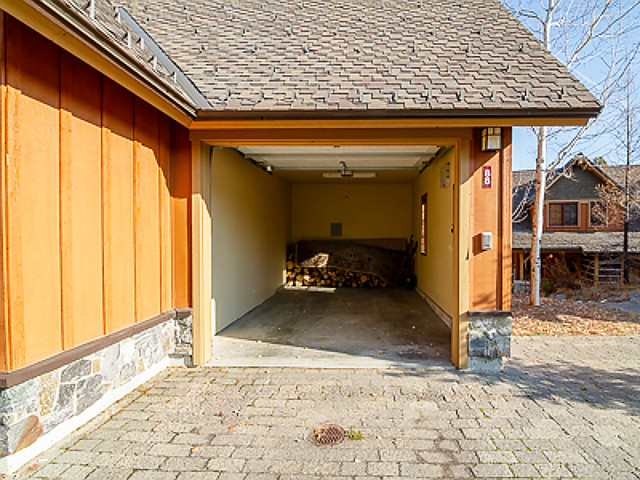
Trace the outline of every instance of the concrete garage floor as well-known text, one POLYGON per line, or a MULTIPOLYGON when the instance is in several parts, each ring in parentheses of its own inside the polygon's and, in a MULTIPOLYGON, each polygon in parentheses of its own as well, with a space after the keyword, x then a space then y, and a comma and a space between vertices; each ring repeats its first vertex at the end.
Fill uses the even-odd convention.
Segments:
POLYGON ((281 290, 261 305, 233 323, 214 337, 212 366, 249 366, 339 368, 408 368, 431 369, 453 368, 450 359, 450 330, 435 314, 417 292, 400 289, 352 289, 344 288, 327 291, 281 290))

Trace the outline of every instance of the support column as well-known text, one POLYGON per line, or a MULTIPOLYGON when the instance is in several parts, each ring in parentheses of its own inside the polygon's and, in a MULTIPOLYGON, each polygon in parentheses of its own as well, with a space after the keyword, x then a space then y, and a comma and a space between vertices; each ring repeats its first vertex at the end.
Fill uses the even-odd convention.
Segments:
POLYGON ((211 176, 210 147, 198 140, 192 140, 192 147, 192 251, 193 339, 193 365, 202 365, 211 359, 212 338, 211 295, 211 207, 210 202, 211 176))
POLYGON ((469 176, 469 164, 470 146, 467 140, 459 141, 456 147, 456 155, 453 190, 454 194, 454 216, 453 220, 454 238, 454 303, 452 323, 451 354, 451 361, 457 368, 464 369, 468 368, 468 317, 470 293, 469 288, 469 269, 470 247, 469 233, 470 203, 471 194, 469 176))

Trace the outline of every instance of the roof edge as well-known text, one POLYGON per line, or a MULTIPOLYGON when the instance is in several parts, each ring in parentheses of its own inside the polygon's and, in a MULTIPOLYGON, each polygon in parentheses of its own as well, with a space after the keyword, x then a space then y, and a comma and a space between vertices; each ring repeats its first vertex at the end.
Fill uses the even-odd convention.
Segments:
POLYGON ((210 104, 193 82, 171 58, 153 38, 129 13, 124 7, 116 7, 118 13, 122 19, 132 30, 135 34, 144 39, 145 45, 163 65, 167 70, 175 72, 175 80, 189 97, 195 106, 200 109, 211 108, 210 104))
POLYGON ((374 110, 306 110, 259 111, 201 110, 197 114, 196 122, 217 121, 225 120, 234 121, 269 120, 361 120, 384 119, 406 119, 443 121, 447 124, 464 121, 466 125, 456 124, 462 126, 527 126, 550 125, 583 125, 600 113, 602 107, 597 108, 577 108, 564 110, 550 109, 468 109, 456 110, 452 109, 440 110, 412 109, 374 110))
POLYGON ((197 108, 179 94, 169 89, 149 71, 135 60, 121 47, 101 33, 94 25, 55 0, 25 0, 21 2, 14 2, 10 0, 0 0, 0 9, 36 31, 51 41, 142 98, 181 124, 188 126, 197 115, 197 108), (162 105, 163 101, 169 105, 162 105))

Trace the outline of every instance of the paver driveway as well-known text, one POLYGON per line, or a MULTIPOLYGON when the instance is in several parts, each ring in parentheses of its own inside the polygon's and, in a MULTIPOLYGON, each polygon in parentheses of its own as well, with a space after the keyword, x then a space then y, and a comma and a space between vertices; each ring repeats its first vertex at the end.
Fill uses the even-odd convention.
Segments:
POLYGON ((346 370, 251 368, 172 369, 147 383, 21 472, 23 477, 78 479, 284 479, 333 478, 348 479, 510 477, 640 478, 640 336, 612 338, 516 338, 513 357, 505 374, 482 375, 452 371, 346 370), (313 427, 329 422, 357 430, 365 437, 361 440, 348 440, 331 447, 315 447, 303 440, 313 427))

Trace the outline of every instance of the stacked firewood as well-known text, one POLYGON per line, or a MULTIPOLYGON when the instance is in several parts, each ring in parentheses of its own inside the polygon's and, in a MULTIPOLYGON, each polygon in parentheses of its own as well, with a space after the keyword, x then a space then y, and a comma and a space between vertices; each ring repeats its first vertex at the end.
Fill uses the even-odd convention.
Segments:
POLYGON ((368 273, 357 272, 331 267, 306 267, 297 265, 292 261, 287 261, 287 285, 300 287, 305 286, 334 287, 352 287, 386 288, 390 285, 384 280, 378 276, 368 273))

